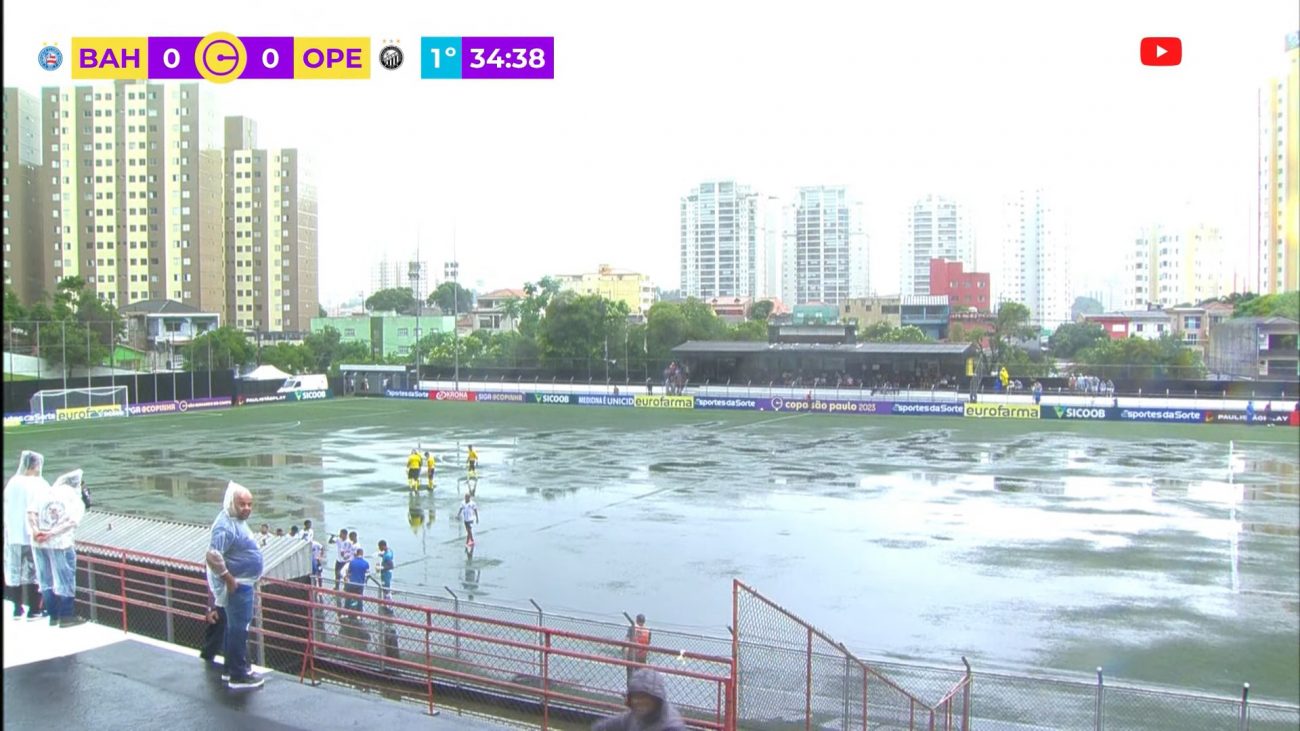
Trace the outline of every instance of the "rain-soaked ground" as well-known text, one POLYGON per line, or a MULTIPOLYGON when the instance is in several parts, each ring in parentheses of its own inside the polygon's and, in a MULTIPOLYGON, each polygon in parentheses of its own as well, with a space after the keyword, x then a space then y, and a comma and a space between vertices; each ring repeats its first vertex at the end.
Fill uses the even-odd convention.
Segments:
POLYGON ((312 517, 320 537, 346 526, 357 530, 367 550, 385 538, 397 553, 396 584, 494 601, 618 620, 623 612, 645 612, 653 626, 722 635, 731 620, 730 578, 739 577, 867 657, 912 659, 952 666, 965 654, 979 669, 1088 671, 1103 665, 1108 676, 1230 694, 1249 680, 1253 695, 1295 702, 1300 694, 1300 511, 1296 430, 1213 426, 981 422, 944 418, 745 414, 348 400, 18 430, 6 434, 5 462, 12 466, 21 447, 46 451, 50 473, 82 465, 103 509, 206 523, 215 515, 228 478, 255 489, 255 522, 282 528, 312 517), (454 510, 465 484, 459 461, 471 441, 481 456, 477 550, 468 558, 454 510), (403 459, 416 443, 437 453, 441 468, 436 493, 408 496, 403 459))

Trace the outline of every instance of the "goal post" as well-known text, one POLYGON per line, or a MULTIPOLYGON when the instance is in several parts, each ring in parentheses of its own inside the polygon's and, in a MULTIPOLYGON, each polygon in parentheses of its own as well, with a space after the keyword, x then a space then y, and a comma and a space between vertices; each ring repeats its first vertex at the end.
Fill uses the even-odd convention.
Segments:
POLYGON ((129 413, 129 388, 125 385, 99 387, 41 390, 32 395, 30 402, 31 414, 54 414, 66 409, 85 409, 87 414, 93 412, 108 415, 113 412, 118 412, 122 415, 129 413))

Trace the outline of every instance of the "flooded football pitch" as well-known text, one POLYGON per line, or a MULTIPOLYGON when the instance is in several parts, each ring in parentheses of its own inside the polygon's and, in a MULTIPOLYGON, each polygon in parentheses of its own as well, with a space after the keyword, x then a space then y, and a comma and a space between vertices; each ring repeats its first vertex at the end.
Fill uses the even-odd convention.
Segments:
POLYGON ((1300 514, 1297 430, 1222 426, 975 422, 949 418, 746 414, 348 400, 7 431, 4 457, 11 467, 22 447, 45 452, 48 476, 83 466, 100 509, 210 523, 230 478, 254 489, 254 523, 286 528, 311 517, 319 537, 352 527, 368 549, 385 538, 397 553, 396 585, 487 601, 520 604, 617 621, 624 612, 645 612, 652 626, 724 636, 731 618, 730 579, 738 576, 868 658, 899 658, 953 666, 963 654, 984 670, 1048 669, 1084 673, 1102 665, 1110 677, 1231 694, 1249 680, 1253 695, 1295 702, 1300 694, 1300 514), (461 461, 470 442, 483 459, 476 497, 481 513, 475 553, 467 557, 455 508, 466 485, 461 461), (416 445, 438 455, 440 472, 434 493, 408 494, 403 459, 416 445))

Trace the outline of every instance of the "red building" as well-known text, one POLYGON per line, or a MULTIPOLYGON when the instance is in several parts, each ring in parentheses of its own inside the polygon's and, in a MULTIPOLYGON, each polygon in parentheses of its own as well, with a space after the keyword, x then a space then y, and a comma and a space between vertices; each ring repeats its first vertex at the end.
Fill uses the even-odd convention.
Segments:
POLYGON ((972 307, 981 312, 988 312, 992 309, 989 295, 990 277, 989 273, 971 272, 963 272, 963 263, 933 257, 930 261, 930 295, 948 295, 951 312, 955 313, 966 311, 972 307))

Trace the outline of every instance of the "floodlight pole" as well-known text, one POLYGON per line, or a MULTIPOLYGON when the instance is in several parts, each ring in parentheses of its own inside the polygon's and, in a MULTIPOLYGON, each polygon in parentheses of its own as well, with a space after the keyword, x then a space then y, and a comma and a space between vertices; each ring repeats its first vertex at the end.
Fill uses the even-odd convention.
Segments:
POLYGON ((459 342, 457 322, 458 318, 458 262, 454 261, 445 262, 444 269, 444 276, 451 278, 453 285, 453 326, 454 348, 454 374, 455 390, 459 391, 459 342))

